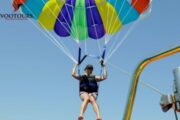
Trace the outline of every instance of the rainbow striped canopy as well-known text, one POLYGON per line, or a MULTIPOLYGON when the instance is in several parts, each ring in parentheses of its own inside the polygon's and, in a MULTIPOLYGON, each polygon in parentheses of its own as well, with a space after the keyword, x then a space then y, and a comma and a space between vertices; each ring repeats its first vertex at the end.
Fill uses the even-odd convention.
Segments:
POLYGON ((148 7, 150 3, 150 0, 134 0, 130 3, 126 0, 14 0, 13 5, 16 11, 20 6, 23 14, 32 14, 34 18, 38 20, 39 24, 44 28, 48 30, 54 30, 56 34, 62 37, 72 36, 75 40, 85 40, 88 38, 97 39, 101 38, 106 34, 111 34, 116 33, 120 30, 122 26, 138 19, 138 18, 148 7))

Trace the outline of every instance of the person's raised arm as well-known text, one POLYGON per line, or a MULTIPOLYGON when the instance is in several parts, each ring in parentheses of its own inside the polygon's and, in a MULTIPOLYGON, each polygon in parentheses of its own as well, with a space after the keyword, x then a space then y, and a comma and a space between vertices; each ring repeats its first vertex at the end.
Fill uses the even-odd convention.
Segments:
POLYGON ((107 79, 107 70, 105 65, 103 63, 102 67, 102 69, 103 73, 102 76, 96 76, 96 80, 98 81, 102 81, 106 79, 107 79))
POLYGON ((80 80, 80 76, 76 71, 76 70, 78 66, 78 64, 75 64, 75 65, 72 70, 72 75, 75 79, 80 80))

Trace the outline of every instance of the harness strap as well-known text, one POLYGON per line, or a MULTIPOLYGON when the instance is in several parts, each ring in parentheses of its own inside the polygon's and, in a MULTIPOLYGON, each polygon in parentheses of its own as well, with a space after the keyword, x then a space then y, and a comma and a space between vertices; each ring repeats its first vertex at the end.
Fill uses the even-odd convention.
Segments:
MULTIPOLYGON (((79 45, 78 59, 78 64, 80 65, 86 58, 86 57, 90 56, 89 57, 100 59, 101 65, 105 64, 104 63, 104 61, 106 53, 106 45, 104 45, 103 50, 101 56, 89 55, 87 55, 87 54, 82 57, 84 58, 81 58, 81 54, 82 50, 80 46, 79 45)), ((80 75, 80 68, 78 68, 78 72, 80 75)), ((100 76, 102 73, 102 68, 100 71, 100 76)))
POLYGON ((82 59, 81 58, 81 47, 79 47, 78 58, 78 63, 79 65, 84 61, 87 56, 88 55, 84 55, 82 59))

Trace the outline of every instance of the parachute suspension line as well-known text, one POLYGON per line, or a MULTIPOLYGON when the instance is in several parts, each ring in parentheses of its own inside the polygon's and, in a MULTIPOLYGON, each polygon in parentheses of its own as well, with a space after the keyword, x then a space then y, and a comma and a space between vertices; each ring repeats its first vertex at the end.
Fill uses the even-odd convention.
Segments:
MULTIPOLYGON (((57 18, 49 7, 48 8, 54 17, 60 22, 61 22, 58 17, 57 18)), ((33 13, 29 8, 29 7, 26 6, 28 5, 24 5, 28 10, 29 11, 33 13)), ((68 28, 64 27, 64 25, 63 24, 63 28, 65 28, 68 33, 70 33, 70 31, 66 29, 68 28)), ((44 3, 45 4, 44 0, 40 0, 44 3)), ((63 14, 62 14, 65 20, 67 21, 64 16, 63 14)), ((68 23, 69 29, 70 27, 68 23)), ((59 6, 58 5, 58 7, 59 7, 59 6)))
MULTIPOLYGON (((114 47, 114 46, 115 45, 111 46, 111 48, 109 52, 110 53, 112 53, 110 55, 108 54, 107 56, 112 56, 112 55, 116 50, 117 49, 118 49, 129 35, 132 31, 133 30, 128 30, 127 33, 121 41, 116 45, 115 49, 111 52, 111 51, 114 47)), ((123 22, 132 10, 133 7, 132 6, 134 6, 137 2, 137 1, 132 5, 131 5, 131 7, 126 14, 127 15, 123 18, 123 22)), ((129 29, 134 29, 136 25, 142 18, 140 16, 139 19, 133 23, 132 22, 132 27, 129 29)), ((113 27, 114 29, 114 25, 116 24, 114 24, 116 22, 117 18, 116 18, 115 22, 114 21, 112 29, 113 27)), ((119 17, 121 10, 120 10, 118 14, 118 18, 119 17)), ((115 40, 117 40, 116 38, 115 40)), ((107 57, 109 58, 111 57, 107 57)), ((152 3, 152 0, 151 1, 152 3)), ((111 41, 111 38, 110 39, 111 41)))
POLYGON ((104 45, 107 45, 108 41, 107 33, 106 35, 105 33, 104 41, 104 45))
MULTIPOLYGON (((100 60, 100 62, 103 62, 100 64, 104 64, 104 62, 106 51, 106 43, 103 48, 102 54, 100 60)), ((103 72, 103 68, 101 67, 100 71, 99 76, 102 76, 103 72)), ((98 81, 98 87, 100 85, 98 81)))
POLYGON ((123 19, 122 20, 123 23, 124 21, 132 10, 133 9, 133 5, 134 7, 138 0, 136 0, 136 2, 134 2, 134 4, 132 4, 130 8, 123 19))
MULTIPOLYGON (((108 17, 110 12, 110 8, 108 4, 108 10, 106 16, 106 25, 108 25, 109 21, 108 17)), ((109 35, 105 34, 104 43, 104 45, 107 45, 109 40, 109 37, 106 37, 109 35)), ((108 2, 109 2, 109 1, 108 0, 108 2)), ((108 32, 108 29, 107 30, 108 32)))
MULTIPOLYGON (((132 31, 133 31, 137 24, 138 24, 139 20, 138 20, 134 22, 132 26, 131 26, 127 32, 120 41, 120 42, 116 44, 116 45, 110 54, 110 51, 109 53, 106 60, 105 59, 105 64, 111 57, 118 49, 124 42, 128 37, 132 31)), ((117 35, 115 38, 116 40, 117 35)))
MULTIPOLYGON (((110 9, 109 11, 109 4, 108 6, 108 10, 106 16, 106 21, 107 19, 106 24, 107 26, 108 24, 108 18, 110 9)), ((105 44, 107 41, 106 42, 107 39, 107 34, 105 34, 105 44)))
MULTIPOLYGON (((112 45, 110 45, 110 50, 109 48, 107 56, 110 56, 108 55, 112 52, 113 48, 116 48, 113 46, 117 45, 117 43, 118 39, 114 39, 112 42, 112 45)), ((115 36, 117 35, 116 33, 115 36)), ((120 42, 120 41, 119 40, 119 42, 120 42)))
POLYGON ((163 93, 158 89, 149 84, 142 81, 140 81, 141 84, 149 88, 150 88, 155 91, 155 92, 161 94, 159 95, 164 95, 164 93, 163 93))
MULTIPOLYGON (((115 20, 115 21, 112 25, 112 29, 114 29, 114 25, 116 28, 115 24, 118 19, 120 14, 122 11, 122 9, 125 3, 125 0, 123 1, 123 5, 121 7, 119 13, 118 11, 118 16, 115 20)), ((133 7, 132 6, 137 3, 137 1, 132 5, 131 6, 131 7, 128 11, 125 16, 122 20, 122 22, 123 22, 132 10, 133 7)), ((112 38, 112 37, 108 40, 110 41, 112 38)), ((133 22, 132 24, 134 24, 133 22)), ((116 38, 115 40, 117 40, 116 38)), ((117 0, 116 1, 117 3, 117 0)), ((112 48, 113 48, 113 47, 112 46, 112 48)))
MULTIPOLYGON (((115 25, 116 20, 117 21, 122 10, 123 5, 124 7, 125 0, 123 2, 123 4, 119 12, 118 11, 118 16, 115 20, 115 22, 111 25, 113 26, 112 28, 113 30, 116 26, 115 25)), ((124 18, 123 16, 122 22, 124 22, 124 21, 129 14, 132 10, 133 7, 131 5, 131 7, 126 14, 124 18)), ((137 0, 136 2, 133 4, 136 4, 137 0)), ((110 38, 110 40, 111 40, 111 39, 110 38)))
MULTIPOLYGON (((76 32, 76 36, 77 38, 76 39, 76 40, 78 44, 78 50, 79 48, 78 53, 78 63, 79 65, 80 66, 80 65, 84 60, 87 56, 87 40, 85 40, 84 46, 85 50, 85 54, 81 60, 81 50, 82 52, 81 44, 79 39, 77 39, 78 38, 78 34, 79 28, 78 29, 77 24, 75 24, 75 28, 74 26, 76 32)), ((78 21, 80 16, 79 9, 81 8, 78 8, 78 21)), ((80 75, 80 67, 79 67, 78 66, 78 71, 80 75)), ((75 19, 72 19, 76 22, 74 23, 77 23, 76 17, 75 19)), ((86 18, 84 17, 83 21, 84 19, 84 22, 86 22, 86 18)), ((85 31, 84 33, 85 37, 87 33, 85 31)), ((73 13, 74 14, 75 14, 74 10, 73 13)))
MULTIPOLYGON (((66 53, 68 51, 71 57, 72 56, 74 58, 70 51, 69 52, 69 48, 68 50, 67 47, 61 42, 54 38, 54 41, 58 43, 56 44, 62 44, 64 48, 65 50, 66 48, 66 53)), ((58 17, 56 17, 52 11, 52 8, 51 10, 48 6, 48 8, 54 17, 60 22, 61 22, 58 17)), ((66 27, 64 27, 64 25, 63 23, 63 28, 65 28, 68 33, 70 34, 70 32, 69 30, 68 32, 66 27)), ((62 14, 63 16, 66 22, 67 22, 66 17, 65 19, 63 12, 62 14)), ((52 35, 49 31, 45 31, 48 33, 51 35, 52 35)), ((32 12, 27 6, 25 7, 28 8, 29 11, 32 12)), ((44 0, 41 1, 45 4, 44 0)), ((69 29, 70 29, 69 23, 68 25, 69 29)), ((58 5, 58 7, 59 7, 59 6, 58 5)), ((68 12, 69 14, 69 11, 68 12)), ((53 36, 53 37, 54 37, 55 36, 53 36)))
MULTIPOLYGON (((158 89, 146 82, 140 81, 140 84, 148 88, 161 95, 163 95, 165 94, 158 89)), ((128 76, 129 77, 131 77, 131 74, 125 70, 120 68, 117 66, 113 64, 108 62, 107 64, 114 68, 115 69, 128 76)))
MULTIPOLYGON (((67 52, 67 48, 55 38, 52 34, 52 32, 51 34, 48 30, 44 29, 45 31, 45 32, 40 29, 32 20, 28 19, 33 25, 34 27, 42 33, 55 45, 65 53, 75 64, 77 62, 73 57, 71 54, 72 53, 67 52)), ((25 8, 27 8, 29 12, 33 12, 28 8, 30 7, 28 7, 25 5, 24 4, 25 8)))
POLYGON ((99 41, 99 40, 96 41, 98 48, 100 56, 101 54, 101 47, 99 41))
POLYGON ((63 51, 74 63, 77 63, 77 62, 74 58, 70 53, 68 53, 66 49, 65 46, 62 45, 62 44, 59 43, 49 32, 49 31, 46 30, 45 32, 40 29, 39 27, 32 22, 32 20, 27 19, 42 33, 58 48, 63 51), (46 33, 45 33, 46 32, 46 33))
MULTIPOLYGON (((71 28, 71 26, 69 24, 66 25, 68 26, 69 30, 67 31, 67 28, 66 27, 64 27, 64 24, 62 24, 64 29, 65 28, 68 33, 71 34, 71 31, 70 30, 72 30, 72 32, 75 32, 76 35, 78 35, 77 31, 76 30, 75 31, 73 27, 71 28)), ((56 19, 58 20, 58 22, 63 23, 59 20, 58 16, 55 16, 51 9, 48 7, 48 8, 53 15, 54 15, 54 17, 56 17, 56 19)), ((65 7, 68 14, 68 16, 70 18, 70 20, 73 20, 71 19, 69 11, 68 10, 65 2, 65 7)), ((67 24, 68 23, 67 20, 63 12, 61 12, 62 16, 67 24)), ((44 0, 42 0, 44 2, 44 5, 45 3, 44 0)), ((61 8, 58 6, 59 9, 61 8)), ((73 12, 75 12, 73 11, 73 12)), ((74 14, 74 13, 73 13, 74 14)), ((75 20, 76 20, 76 19, 75 20)), ((76 27, 77 27, 77 26, 76 27)))
MULTIPOLYGON (((116 21, 119 19, 119 16, 121 13, 125 3, 125 0, 123 1, 123 5, 121 7, 119 13, 118 11, 118 16, 115 20, 115 21, 112 25, 112 29, 116 28, 118 26, 115 26, 116 21)), ((130 9, 128 11, 125 16, 125 17, 122 18, 122 24, 124 21, 132 10, 133 7, 132 6, 137 3, 137 1, 132 5, 131 5, 130 9)), ((117 1, 118 0, 116 0, 116 1, 117 1)))
MULTIPOLYGON (((114 30, 111 28, 114 28, 114 26, 116 22, 119 18, 120 13, 122 12, 122 8, 124 7, 125 1, 126 0, 123 0, 122 6, 121 7, 118 13, 118 15, 116 19, 115 18, 115 22, 112 22, 112 20, 114 16, 114 13, 112 17, 111 15, 111 18, 109 22, 112 23, 112 27, 111 26, 109 26, 108 31, 111 31, 111 29, 114 30)), ((117 4, 117 0, 116 0, 114 6, 115 8, 117 4)))
MULTIPOLYGON (((106 51, 106 43, 103 48, 102 53, 100 60, 100 62, 103 62, 100 64, 104 64, 104 62, 106 51)), ((103 68, 101 67, 100 71, 99 76, 102 76, 103 72, 103 68)), ((99 87, 99 82, 98 85, 99 87)))
MULTIPOLYGON (((48 9, 51 13, 57 20, 58 22, 62 23, 59 19, 52 11, 53 10, 48 7, 50 6, 47 6, 48 9)), ((63 23, 63 28, 66 29, 66 30, 69 34, 70 32, 65 26, 64 28, 64 24, 63 23)), ((64 20, 65 18, 66 23, 67 21, 62 13, 64 20)), ((40 0, 45 4, 47 4, 43 1, 45 0, 40 0)), ((68 26, 69 28, 69 25, 68 26)))
MULTIPOLYGON (((113 50, 114 46, 116 45, 116 48, 118 45, 118 49, 120 47, 125 40, 129 35, 131 32, 129 33, 127 33, 131 30, 128 30, 126 35, 124 37, 124 41, 123 39, 119 41, 120 42, 116 44, 117 40, 117 38, 116 40, 117 34, 114 36, 116 36, 115 39, 110 49, 110 51, 109 51, 107 56, 110 56, 112 55, 110 54, 112 50, 114 51, 116 50, 113 50)), ((121 7, 119 12, 118 13, 118 17, 114 20, 116 21, 111 25, 113 26, 112 29, 114 29, 115 22, 117 21, 121 12, 122 12, 122 9, 125 3, 125 0, 123 1, 123 5, 121 7)), ((133 7, 131 5, 131 7, 126 14, 127 15, 123 18, 122 22, 123 22, 132 10, 133 7)), ((133 23, 132 22, 132 27, 134 25, 136 21, 133 23)), ((116 0, 115 4, 116 2, 115 7, 117 3, 117 0, 116 0)), ((110 41, 112 38, 112 37, 108 40, 110 41)), ((136 2, 132 5, 136 4, 137 0, 136 2)), ((106 57, 108 58, 110 57, 106 57)))
POLYGON ((85 54, 88 54, 87 41, 88 40, 85 40, 84 45, 85 50, 85 54))
MULTIPOLYGON (((84 44, 85 54, 87 55, 88 54, 87 43, 88 38, 83 41, 85 41, 84 44)), ((84 35, 87 36, 88 36, 88 32, 84 32, 84 35)), ((84 17, 84 23, 88 22, 86 21, 86 17, 84 17)))
MULTIPOLYGON (((97 30, 95 24, 96 26, 94 19, 93 13, 92 12, 92 8, 91 7, 89 8, 90 10, 91 16, 93 23, 94 28, 96 36, 97 39, 98 37, 98 35, 97 30)), ((98 48, 99 52, 99 56, 101 53, 101 48, 99 42, 99 40, 96 41, 97 43, 98 48)), ((88 1, 89 7, 90 5, 90 0, 88 0, 88 1)))
MULTIPOLYGON (((57 17, 53 12, 51 8, 48 7, 50 6, 47 6, 52 15, 56 18, 58 22, 62 23, 60 19, 59 21, 58 15, 57 17)), ((67 25, 69 29, 69 30, 63 25, 65 24, 61 24, 66 31, 70 34, 71 34, 71 31, 70 32, 71 28, 69 24, 67 24, 67 25)), ((62 11, 62 16, 64 19, 66 23, 68 23, 66 18, 65 17, 63 12, 62 11)), ((67 10, 68 16, 71 20, 71 18, 70 15, 68 10, 67 10)), ((43 0, 40 0, 45 4, 47 3, 43 0)), ((66 10, 67 8, 67 6, 65 4, 66 10)), ((71 30, 73 31, 75 30, 73 29, 71 30)), ((59 5, 58 8, 60 9, 59 5)), ((76 32, 76 34, 77 34, 77 33, 76 32)))
POLYGON ((131 74, 125 70, 121 68, 116 65, 113 64, 109 62, 107 64, 114 68, 115 69, 128 76, 129 77, 131 77, 131 74))
MULTIPOLYGON (((77 26, 75 23, 75 28, 71 27, 72 31, 75 33, 76 37, 78 36, 77 26)), ((75 22, 76 23, 76 19, 72 19, 66 5, 65 4, 67 12, 71 22, 72 21, 74 20, 75 22)), ((73 16, 75 14, 74 10, 72 10, 73 12, 73 16)), ((73 5, 72 8, 74 9, 76 8, 73 8, 73 5)), ((78 39, 78 41, 79 41, 79 40, 78 39)))
MULTIPOLYGON (((136 0, 131 6, 130 8, 123 19, 122 20, 123 23, 125 19, 126 20, 127 17, 132 10, 134 5, 136 4, 138 0, 136 0)), ((115 21, 112 26, 113 26, 112 28, 114 29, 114 26, 116 22, 118 19, 121 12, 121 9, 118 14, 118 16, 115 20, 115 21)), ((123 1, 123 5, 122 6, 124 6, 125 1, 123 1)), ((139 21, 141 18, 142 20, 141 16, 143 15, 140 15, 139 21)), ((150 5, 152 2, 152 0, 151 0, 150 5)), ((149 13, 151 13, 150 11, 149 13)), ((121 7, 121 8, 122 8, 123 7, 121 7)), ((115 27, 116 27, 116 26, 115 25, 115 27)))

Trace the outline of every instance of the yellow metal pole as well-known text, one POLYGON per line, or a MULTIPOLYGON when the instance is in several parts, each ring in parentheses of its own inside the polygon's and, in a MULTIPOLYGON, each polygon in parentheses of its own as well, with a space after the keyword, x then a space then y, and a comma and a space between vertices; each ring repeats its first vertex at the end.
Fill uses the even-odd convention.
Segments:
POLYGON ((143 70, 146 66, 152 62, 156 61, 169 56, 177 53, 180 52, 180 46, 178 46, 174 48, 169 50, 156 55, 148 58, 144 60, 140 63, 135 71, 133 78, 132 84, 131 84, 129 93, 128 100, 126 107, 125 112, 123 119, 124 120, 130 120, 131 118, 132 111, 133 107, 136 94, 138 82, 139 80, 139 78, 143 70))

